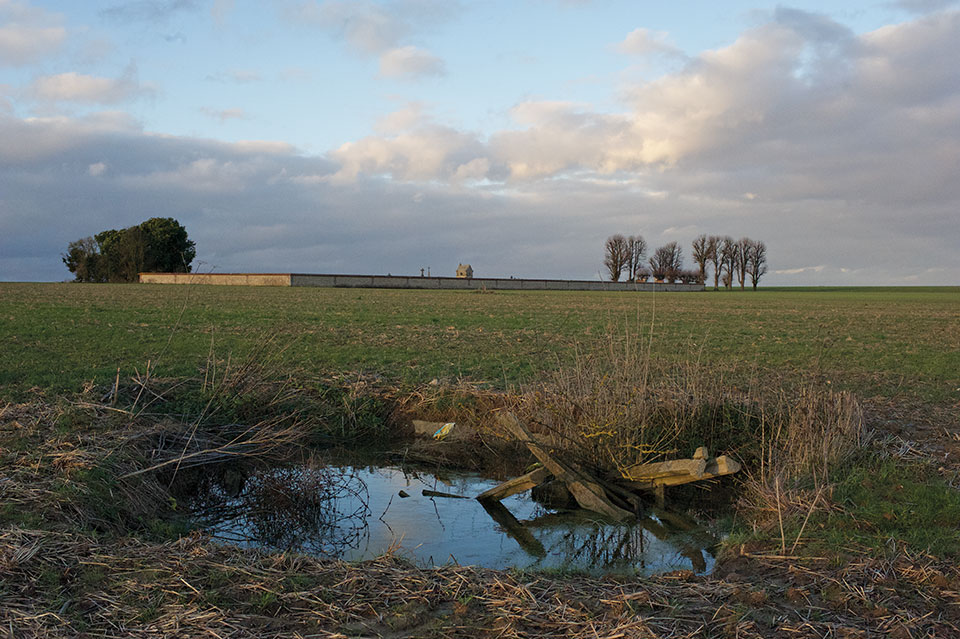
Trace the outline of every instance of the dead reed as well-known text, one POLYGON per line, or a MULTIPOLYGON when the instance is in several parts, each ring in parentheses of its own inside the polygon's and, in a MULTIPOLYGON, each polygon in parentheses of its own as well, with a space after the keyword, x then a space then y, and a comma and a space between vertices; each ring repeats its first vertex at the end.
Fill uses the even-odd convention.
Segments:
POLYGON ((569 362, 561 362, 543 383, 527 388, 522 412, 543 433, 582 464, 601 473, 615 473, 638 463, 690 456, 698 446, 707 446, 711 454, 734 455, 748 471, 739 481, 744 487, 741 502, 743 513, 767 523, 773 517, 779 525, 809 516, 815 508, 828 507, 832 471, 866 445, 868 438, 859 404, 854 396, 815 382, 788 380, 780 373, 756 368, 750 380, 736 375, 722 363, 703 362, 694 348, 683 358, 651 357, 648 336, 613 326, 606 336, 576 352, 569 362))

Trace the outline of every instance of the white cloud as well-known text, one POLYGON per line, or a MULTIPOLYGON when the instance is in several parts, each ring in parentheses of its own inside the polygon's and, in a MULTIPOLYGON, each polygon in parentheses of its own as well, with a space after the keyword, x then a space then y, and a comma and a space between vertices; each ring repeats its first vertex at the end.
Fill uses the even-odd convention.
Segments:
POLYGON ((97 177, 103 175, 107 167, 107 165, 103 162, 96 162, 88 166, 88 173, 90 176, 97 177))
MULTIPOLYGON (((474 135, 459 132, 451 128, 438 125, 425 125, 389 138, 373 136, 345 144, 328 154, 331 159, 339 163, 341 167, 334 177, 339 181, 354 181, 361 175, 389 175, 398 180, 422 181, 453 178, 462 166, 484 156, 485 151, 474 135)), ((470 171, 476 171, 479 165, 473 165, 470 171)))
POLYGON ((0 66, 21 66, 33 63, 56 52, 67 39, 67 30, 62 24, 62 16, 13 0, 0 0, 0 66))
POLYGON ((118 79, 70 72, 37 77, 27 89, 28 95, 37 100, 52 102, 69 102, 93 104, 114 104, 141 97, 150 96, 153 92, 151 88, 142 86, 137 79, 136 68, 131 64, 118 79))
POLYGON ((381 74, 388 77, 411 77, 436 76, 444 75, 445 69, 442 59, 432 55, 428 52, 413 46, 404 46, 389 50, 381 55, 379 65, 381 74))
POLYGON ((619 53, 633 55, 664 55, 670 57, 686 58, 685 54, 678 48, 669 42, 667 32, 653 31, 642 27, 631 31, 615 48, 619 53))
POLYGON ((376 130, 381 134, 390 135, 412 129, 419 125, 428 123, 429 119, 425 112, 424 104, 415 102, 407 105, 401 109, 394 111, 379 119, 375 126, 376 130))

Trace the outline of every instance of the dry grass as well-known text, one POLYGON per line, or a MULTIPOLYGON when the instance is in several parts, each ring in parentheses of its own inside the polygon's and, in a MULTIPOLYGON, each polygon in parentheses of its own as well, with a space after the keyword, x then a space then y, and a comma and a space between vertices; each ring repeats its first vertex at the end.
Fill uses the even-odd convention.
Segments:
POLYGON ((127 538, 108 543, 75 534, 37 531, 13 527, 0 532, 0 637, 52 637, 79 634, 102 637, 565 637, 956 637, 960 631, 960 572, 955 565, 937 565, 929 558, 900 556, 896 561, 854 560, 837 571, 817 561, 743 555, 736 560, 741 571, 749 563, 750 575, 728 571, 727 578, 697 577, 683 571, 638 582, 577 577, 563 578, 462 567, 421 569, 389 556, 358 565, 289 554, 266 554, 217 546, 197 535, 158 545, 127 538))
POLYGON ((602 345, 593 344, 579 351, 569 364, 562 364, 546 382, 529 388, 521 410, 561 444, 571 449, 585 463, 595 468, 620 470, 638 463, 691 455, 698 446, 706 445, 713 454, 733 454, 756 470, 756 477, 762 484, 810 482, 817 487, 829 483, 830 469, 866 443, 862 412, 856 399, 850 393, 833 391, 829 386, 812 383, 788 384, 774 372, 757 369, 748 385, 735 384, 729 370, 718 364, 703 364, 694 351, 683 361, 653 357, 644 337, 613 329, 602 345))

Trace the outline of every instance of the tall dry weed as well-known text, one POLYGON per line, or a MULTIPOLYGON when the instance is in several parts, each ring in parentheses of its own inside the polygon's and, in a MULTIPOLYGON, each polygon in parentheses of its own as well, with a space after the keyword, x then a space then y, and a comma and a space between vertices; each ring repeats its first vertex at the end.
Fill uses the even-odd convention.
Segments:
POLYGON ((707 446, 712 455, 732 455, 743 463, 744 505, 759 514, 808 508, 815 497, 828 491, 831 471, 867 442, 861 410, 855 396, 813 383, 786 383, 781 372, 756 368, 748 378, 723 363, 702 361, 695 347, 675 357, 652 356, 648 337, 615 328, 598 342, 577 349, 569 361, 563 362, 541 384, 527 389, 526 418, 552 439, 552 443, 594 470, 613 474, 637 463, 690 456, 698 446, 707 446))

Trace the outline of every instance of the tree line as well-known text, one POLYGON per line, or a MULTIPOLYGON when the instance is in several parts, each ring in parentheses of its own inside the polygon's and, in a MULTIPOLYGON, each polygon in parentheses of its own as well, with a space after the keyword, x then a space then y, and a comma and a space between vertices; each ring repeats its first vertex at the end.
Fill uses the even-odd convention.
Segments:
POLYGON ((685 269, 682 250, 677 242, 671 242, 656 249, 647 261, 647 243, 642 236, 615 234, 606 239, 603 263, 611 281, 619 281, 625 274, 627 281, 646 281, 651 277, 660 282, 677 282, 706 284, 711 268, 714 289, 718 290, 721 283, 727 289, 733 288, 735 282, 744 290, 748 278, 755 291, 761 278, 767 271, 767 248, 764 242, 745 237, 735 240, 729 236, 700 235, 692 242, 692 258, 698 268, 690 270, 685 269))
POLYGON ((61 255, 63 262, 78 282, 136 282, 140 272, 175 272, 186 273, 191 271, 191 264, 196 254, 195 243, 189 239, 185 228, 176 219, 155 217, 138 225, 119 230, 108 230, 70 242, 65 253, 61 255))

